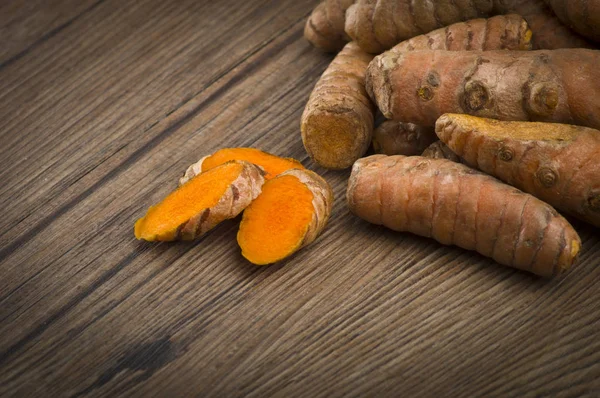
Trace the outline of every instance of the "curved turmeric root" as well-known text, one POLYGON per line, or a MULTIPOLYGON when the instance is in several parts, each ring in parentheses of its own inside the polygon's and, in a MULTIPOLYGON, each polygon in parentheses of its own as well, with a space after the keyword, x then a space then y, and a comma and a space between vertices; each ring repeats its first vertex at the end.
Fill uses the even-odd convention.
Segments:
POLYGON ((600 228, 600 131, 588 128, 561 124, 517 122, 504 122, 465 115, 448 114, 441 117, 436 124, 436 131, 440 139, 471 165, 545 201, 554 207, 600 228))
POLYGON ((358 160, 354 165, 348 186, 347 199, 351 211, 367 221, 385 226, 397 231, 406 231, 434 239, 443 244, 452 244, 492 258, 499 263, 547 277, 565 272, 575 261, 581 246, 580 238, 570 224, 549 205, 533 197, 466 166, 443 159, 429 159, 421 157, 388 156, 376 155, 358 160))
POLYGON ((439 51, 419 51, 400 53, 386 53, 375 59, 368 68, 366 79, 367 89, 374 97, 385 118, 431 126, 443 113, 462 113, 503 120, 524 121, 530 120, 574 124, 600 129, 600 85, 592 83, 600 80, 600 51, 581 49, 564 49, 549 51, 468 51, 461 52, 439 51))
POLYGON ((443 142, 438 140, 432 144, 422 152, 421 156, 423 157, 435 159, 446 159, 454 162, 461 163, 461 158, 457 155, 443 142))
POLYGON ((364 52, 354 43, 349 43, 344 48, 335 58, 317 83, 310 97, 302 116, 301 125, 302 138, 305 148, 312 159, 323 167, 333 169, 341 169, 348 168, 366 152, 371 142, 374 120, 374 106, 365 90, 365 73, 372 56, 364 52))
POLYGON ((344 30, 346 9, 356 0, 324 0, 315 8, 306 23, 304 33, 305 38, 314 46, 326 52, 336 52, 342 49, 346 43, 350 41, 344 30))
POLYGON ((408 156, 419 155, 432 143, 437 140, 434 129, 430 127, 424 127, 408 123, 386 120, 374 130, 373 139, 373 148, 376 153, 388 155, 403 155, 408 156))
POLYGON ((188 167, 184 175, 180 180, 180 185, 185 183, 198 174, 232 160, 243 160, 259 166, 266 172, 264 177, 268 180, 285 171, 296 168, 300 169, 304 168, 300 162, 292 158, 284 158, 253 148, 248 148, 241 147, 237 148, 223 148, 211 155, 204 157, 197 162, 188 167))
POLYGON ((546 3, 550 6, 561 22, 570 27, 575 31, 584 36, 596 42, 600 43, 600 0, 546 0, 546 3))
POLYGON ((261 193, 244 212, 237 237, 238 243, 242 250, 242 255, 251 262, 258 265, 270 264, 284 259, 314 241, 324 228, 330 216, 333 199, 333 194, 331 188, 325 180, 312 171, 295 169, 287 171, 265 183, 261 193))
POLYGON ((144 217, 140 218, 135 224, 134 232, 137 239, 153 241, 192 240, 199 237, 226 219, 234 218, 246 208, 259 194, 264 181, 262 172, 256 165, 243 161, 231 161, 200 174, 171 193, 160 203, 150 208, 144 217))

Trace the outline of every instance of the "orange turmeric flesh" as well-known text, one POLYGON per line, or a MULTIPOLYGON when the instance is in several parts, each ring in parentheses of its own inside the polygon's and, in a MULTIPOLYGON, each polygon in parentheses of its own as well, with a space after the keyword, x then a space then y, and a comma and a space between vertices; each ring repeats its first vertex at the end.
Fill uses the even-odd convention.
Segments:
POLYGON ((222 164, 228 161, 235 160, 244 160, 262 167, 266 172, 265 179, 270 179, 287 170, 295 168, 303 169, 304 168, 300 162, 291 158, 284 158, 253 148, 224 148, 205 158, 202 164, 202 172, 206 171, 222 164))
POLYGON ((197 237, 225 219, 234 217, 242 211, 259 192, 263 181, 261 173, 255 166, 245 162, 230 162, 218 167, 214 168, 193 178, 168 195, 163 201, 149 209, 146 215, 136 222, 134 230, 136 238, 151 241, 171 241, 179 238, 187 240, 197 237))
POLYGON ((251 262, 258 265, 264 265, 276 262, 288 256, 299 249, 303 244, 315 212, 313 205, 313 194, 309 188, 296 177, 292 175, 284 175, 265 183, 261 193, 249 207, 245 210, 238 234, 237 239, 242 251, 242 255, 251 262))

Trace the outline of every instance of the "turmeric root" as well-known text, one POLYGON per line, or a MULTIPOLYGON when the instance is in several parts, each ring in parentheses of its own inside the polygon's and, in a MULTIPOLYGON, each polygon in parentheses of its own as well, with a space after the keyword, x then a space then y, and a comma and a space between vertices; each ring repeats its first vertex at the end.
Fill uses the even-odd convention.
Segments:
POLYGON ((460 163, 462 162, 461 158, 457 155, 445 144, 441 141, 438 140, 425 149, 421 155, 423 157, 435 159, 446 159, 455 162, 460 163))
POLYGON ((346 43, 350 41, 344 30, 346 9, 356 0, 324 0, 314 9, 305 26, 304 35, 307 40, 316 47, 327 52, 336 52, 342 49, 346 43))
POLYGON ((580 49, 565 49, 549 51, 497 51, 479 52, 418 51, 402 53, 386 53, 375 59, 369 66, 366 79, 367 89, 375 99, 380 109, 386 118, 430 126, 444 113, 461 113, 504 120, 541 121, 582 125, 600 129, 600 85, 592 83, 600 80, 600 72, 597 66, 600 62, 600 51, 580 49))
POLYGON ((198 174, 232 160, 241 160, 249 162, 259 166, 266 172, 265 179, 270 179, 287 170, 297 168, 302 169, 304 168, 300 162, 291 158, 284 158, 253 148, 237 147, 239 148, 223 148, 211 155, 204 157, 197 162, 188 167, 184 175, 180 180, 180 185, 182 185, 198 174))
POLYGON ((373 137, 373 148, 376 153, 391 155, 403 155, 408 156, 419 155, 432 143, 437 140, 434 129, 429 127, 424 127, 413 124, 387 120, 375 129, 373 137))
POLYGON ((493 7, 493 0, 453 1, 449 0, 435 1, 407 0, 403 1, 393 0, 359 0, 348 8, 346 15, 345 32, 365 51, 375 54, 380 53, 405 40, 458 22, 492 15, 493 7))
POLYGON ((446 50, 450 51, 473 50, 487 51, 492 50, 531 50, 532 32, 524 18, 519 15, 497 15, 488 19, 476 19, 458 23, 406 40, 391 48, 389 52, 398 53, 417 50, 446 50))
POLYGON ((294 169, 285 172, 265 183, 261 193, 244 212, 237 237, 238 243, 242 250, 242 255, 251 262, 258 265, 265 265, 279 261, 289 256, 314 241, 324 228, 330 216, 333 199, 333 193, 328 183, 314 172, 307 170, 294 169))
POLYGON ((335 58, 317 83, 310 97, 302 116, 301 126, 302 138, 305 148, 312 159, 321 166, 332 169, 342 169, 350 167, 354 161, 363 155, 367 150, 371 142, 374 120, 374 107, 365 90, 364 76, 368 65, 373 57, 365 53, 354 43, 349 43, 344 48, 335 58))
MULTIPOLYGON (((494 12, 502 14, 513 13, 521 15, 525 18, 534 33, 533 44, 533 49, 585 48, 593 48, 592 44, 571 30, 560 21, 544 3, 544 0, 494 0, 494 12)), ((570 4, 574 0, 568 0, 570 4)))
POLYGON ((358 160, 354 165, 348 186, 347 199, 351 211, 367 221, 385 226, 397 231, 405 231, 432 238, 444 244, 452 244, 493 258, 496 262, 547 277, 565 272, 575 261, 581 246, 580 238, 570 224, 549 205, 533 197, 466 166, 443 159, 430 159, 418 157, 390 156, 376 155, 358 160))
POLYGON ((226 219, 234 218, 246 208, 258 195, 264 182, 262 171, 256 165, 243 161, 231 161, 211 169, 193 178, 170 194, 160 203, 150 208, 144 217, 136 221, 134 231, 137 239, 153 241, 192 240, 199 237, 226 219))
POLYGON ((546 2, 552 9, 557 16, 563 23, 582 35, 596 42, 600 42, 600 0, 546 0, 546 2))
POLYGON ((519 122, 504 122, 465 115, 448 114, 441 117, 436 124, 436 131, 442 141, 471 165, 541 199, 558 209, 596 226, 600 227, 600 146, 600 131, 583 127, 559 124, 519 122))

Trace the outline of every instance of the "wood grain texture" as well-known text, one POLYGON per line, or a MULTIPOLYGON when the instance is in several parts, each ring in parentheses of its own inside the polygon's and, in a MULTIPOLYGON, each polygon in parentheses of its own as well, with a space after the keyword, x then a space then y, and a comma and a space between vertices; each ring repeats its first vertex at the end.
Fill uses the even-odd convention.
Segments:
POLYGON ((2 32, 26 29, 20 39, 14 33, 1 39, 12 44, 0 52, 0 228, 0 396, 216 396, 523 396, 597 396, 600 392, 600 304, 596 286, 600 278, 600 239, 597 229, 574 222, 584 241, 580 264, 562 280, 546 281, 500 266, 477 255, 406 234, 398 234, 365 223, 348 214, 343 197, 348 173, 316 169, 306 156, 300 139, 299 120, 309 93, 332 57, 314 50, 302 37, 304 22, 317 1, 269 0, 236 1, 154 0, 54 1, 0 3, 2 32), (298 159, 324 176, 334 187, 336 199, 330 224, 316 242, 281 264, 258 269, 244 261, 236 244, 237 220, 224 223, 196 243, 152 244, 135 241, 132 223, 176 185, 178 177, 192 161, 223 146, 251 146, 298 159))

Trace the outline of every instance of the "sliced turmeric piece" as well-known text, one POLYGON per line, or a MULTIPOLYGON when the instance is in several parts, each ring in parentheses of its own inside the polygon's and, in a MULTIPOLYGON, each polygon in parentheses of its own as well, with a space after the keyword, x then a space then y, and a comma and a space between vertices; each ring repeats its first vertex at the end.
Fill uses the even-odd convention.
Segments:
POLYGON ((237 237, 238 243, 242 250, 242 255, 251 262, 257 265, 266 265, 282 260, 314 241, 326 225, 330 215, 333 198, 332 190, 325 180, 312 171, 295 169, 287 171, 265 183, 261 193, 244 212, 237 237))
POLYGON ((553 123, 525 122, 507 122, 464 115, 446 114, 439 118, 436 125, 436 133, 452 150, 465 159, 467 163, 545 201, 555 208, 600 228, 600 131, 584 127, 553 123))
POLYGON ((444 159, 430 159, 422 157, 416 157, 374 155, 357 161, 353 167, 347 191, 348 204, 352 212, 367 221, 398 231, 406 231, 422 236, 433 238, 442 244, 458 246, 468 250, 475 250, 485 256, 493 258, 498 263, 548 277, 566 272, 576 260, 581 246, 581 241, 577 233, 569 223, 549 205, 530 195, 502 183, 496 179, 461 164, 444 159))
POLYGON ((236 217, 240 213, 259 195, 264 181, 263 173, 256 165, 243 161, 230 161, 197 176, 191 179, 167 196, 163 201, 149 209, 145 216, 136 221, 134 231, 137 239, 152 241, 193 240, 211 229, 224 220, 236 217))
POLYGON ((240 148, 223 148, 211 155, 204 157, 197 162, 188 167, 184 175, 180 180, 180 184, 183 184, 196 175, 232 160, 241 160, 249 162, 259 166, 266 172, 265 179, 270 179, 287 170, 294 169, 302 169, 304 168, 300 162, 292 158, 284 158, 253 148, 238 147, 240 148))

